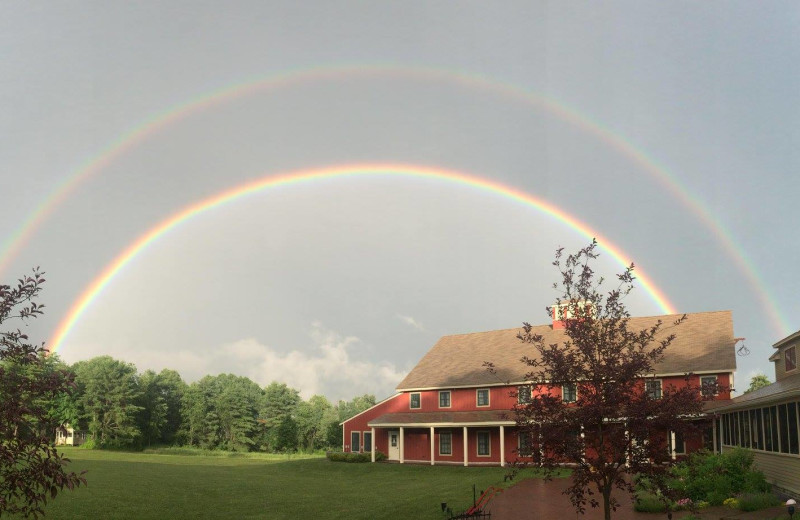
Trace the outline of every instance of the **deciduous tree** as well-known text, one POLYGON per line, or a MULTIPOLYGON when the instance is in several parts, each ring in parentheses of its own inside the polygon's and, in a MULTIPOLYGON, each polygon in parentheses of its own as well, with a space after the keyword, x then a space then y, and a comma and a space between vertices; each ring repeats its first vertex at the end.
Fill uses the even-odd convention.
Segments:
POLYGON ((659 398, 646 392, 643 380, 663 357, 685 317, 665 324, 658 321, 649 328, 639 330, 629 326, 630 316, 623 299, 634 288, 633 264, 617 277, 618 284, 606 293, 602 292, 603 279, 595 274, 591 264, 598 257, 594 241, 579 252, 565 256, 562 249, 557 251, 554 263, 561 278, 554 286, 561 294, 555 305, 565 321, 565 339, 560 343, 549 344, 526 323, 518 338, 532 346, 533 353, 523 360, 531 370, 525 378, 536 388, 527 403, 515 406, 516 421, 528 445, 533 447, 533 462, 550 473, 564 462, 574 466, 571 484, 565 491, 577 511, 584 511, 587 504, 593 507, 603 506, 605 519, 609 519, 619 503, 611 494, 614 489, 633 494, 633 475, 645 476, 655 485, 664 481, 666 468, 671 460, 667 438, 669 430, 684 436, 696 431, 697 425, 684 419, 700 417, 704 398, 698 386, 666 387, 659 398), (577 385, 577 403, 566 403, 558 391, 546 391, 563 385, 577 385))
POLYGON ((770 385, 771 383, 767 375, 761 374, 755 374, 751 379, 750 384, 748 389, 744 391, 745 394, 759 389, 770 385))
MULTIPOLYGON (((57 452, 53 444, 55 429, 47 402, 56 399, 73 388, 71 376, 67 371, 48 368, 44 346, 30 343, 28 336, 18 330, 0 331, 0 514, 9 513, 35 517, 43 513, 43 508, 48 498, 53 498, 65 488, 71 489, 86 482, 85 477, 66 470, 67 458, 57 452)), ((21 278, 16 286, 0 285, 0 324, 14 319, 24 322, 42 314, 42 306, 35 302, 44 282, 43 273, 35 269, 31 275, 21 278)))

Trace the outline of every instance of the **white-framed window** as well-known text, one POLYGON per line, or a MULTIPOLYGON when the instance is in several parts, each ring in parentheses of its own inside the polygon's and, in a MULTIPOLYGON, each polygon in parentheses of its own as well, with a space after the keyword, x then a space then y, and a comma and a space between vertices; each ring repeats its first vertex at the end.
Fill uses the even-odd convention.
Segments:
POLYGON ((577 386, 573 383, 569 384, 562 385, 562 398, 563 402, 571 403, 577 401, 577 386))
POLYGON ((364 438, 363 447, 363 451, 366 452, 371 452, 372 450, 372 432, 370 431, 364 431, 363 434, 363 440, 364 438))
POLYGON ((796 351, 794 346, 788 348, 784 351, 785 367, 785 371, 789 372, 797 368, 796 357, 796 351))
POLYGON ((531 403, 532 398, 531 395, 531 387, 528 385, 518 387, 517 398, 519 404, 526 404, 531 403))
POLYGON ((491 440, 490 431, 477 431, 477 455, 481 457, 488 457, 491 455, 490 438, 491 440))
POLYGON ((676 432, 674 434, 674 443, 673 450, 675 454, 685 454, 686 450, 684 438, 682 433, 676 432))
POLYGON ((452 455, 452 432, 439 432, 439 455, 446 456, 452 455))
POLYGON ((359 452, 360 450, 360 432, 354 431, 352 432, 351 433, 351 451, 354 452, 359 452))
POLYGON ((645 389, 647 394, 650 399, 661 399, 662 395, 662 381, 658 379, 650 379, 645 381, 645 389))
POLYGON ((518 433, 518 452, 519 456, 524 457, 529 457, 533 455, 533 449, 531 440, 529 436, 523 432, 518 433))
POLYGON ((476 407, 488 407, 490 404, 490 392, 488 388, 482 389, 476 389, 476 407))
POLYGON ((717 376, 701 376, 700 381, 701 391, 703 396, 712 396, 716 395, 716 388, 717 376))
POLYGON ((439 408, 451 408, 451 391, 439 391, 439 408))
POLYGON ((417 392, 418 393, 410 393, 409 398, 410 399, 409 404, 409 408, 412 409, 420 409, 421 407, 421 394, 417 392))

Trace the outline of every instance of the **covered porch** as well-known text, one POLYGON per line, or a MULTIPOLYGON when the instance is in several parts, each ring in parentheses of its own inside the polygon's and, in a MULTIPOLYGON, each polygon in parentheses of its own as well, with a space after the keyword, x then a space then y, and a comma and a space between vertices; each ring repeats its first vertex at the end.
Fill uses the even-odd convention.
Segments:
POLYGON ((389 413, 369 421, 372 459, 374 463, 376 451, 386 453, 389 460, 405 463, 477 465, 496 465, 505 466, 507 460, 515 458, 518 445, 515 422, 507 417, 508 411, 492 411, 446 412, 421 412, 389 413))

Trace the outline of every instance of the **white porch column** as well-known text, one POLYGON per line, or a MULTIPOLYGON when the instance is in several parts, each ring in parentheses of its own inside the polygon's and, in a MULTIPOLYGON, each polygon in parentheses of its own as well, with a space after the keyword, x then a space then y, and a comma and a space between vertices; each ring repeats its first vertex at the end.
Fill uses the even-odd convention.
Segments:
POLYGON ((671 458, 672 460, 676 460, 675 432, 674 431, 670 431, 670 452, 671 458))
POLYGON ((468 430, 466 426, 464 426, 463 429, 463 448, 464 466, 468 466, 468 434, 467 430, 468 430))
POLYGON ((505 436, 504 427, 502 424, 500 427, 500 463, 501 467, 505 467, 505 436))
POLYGON ((404 463, 404 427, 400 426, 402 427, 399 427, 399 463, 402 464, 404 463))
POLYGON ((430 427, 430 464, 434 466, 434 427, 430 427))
POLYGON ((371 462, 375 463, 376 459, 376 455, 375 453, 376 449, 376 446, 375 427, 371 428, 371 462))

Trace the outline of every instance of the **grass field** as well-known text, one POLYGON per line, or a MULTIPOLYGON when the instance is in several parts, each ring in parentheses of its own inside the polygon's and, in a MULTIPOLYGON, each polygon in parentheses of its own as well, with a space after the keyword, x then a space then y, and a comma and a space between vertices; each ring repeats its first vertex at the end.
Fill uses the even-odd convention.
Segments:
POLYGON ((46 519, 96 519, 262 518, 277 519, 442 519, 440 504, 444 500, 455 510, 471 505, 473 483, 480 490, 492 485, 502 485, 506 469, 497 467, 430 466, 332 463, 323 458, 305 458, 278 456, 214 456, 179 452, 175 454, 114 452, 94 450, 64 449, 65 454, 73 461, 69 466, 72 471, 87 470, 88 486, 60 494, 46 509, 46 519))

